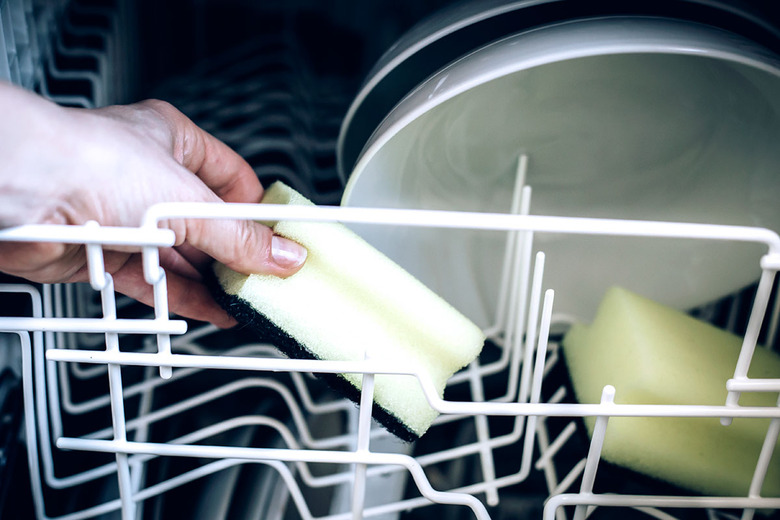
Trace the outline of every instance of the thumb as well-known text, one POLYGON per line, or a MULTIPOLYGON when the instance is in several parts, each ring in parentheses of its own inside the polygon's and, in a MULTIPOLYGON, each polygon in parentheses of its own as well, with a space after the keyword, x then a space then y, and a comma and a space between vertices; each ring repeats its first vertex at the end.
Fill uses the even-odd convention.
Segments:
POLYGON ((303 265, 307 256, 307 250, 302 246, 288 239, 274 234, 270 228, 257 222, 246 220, 189 219, 186 223, 185 239, 188 244, 202 251, 235 271, 245 274, 267 274, 283 277, 287 277, 297 272, 303 265))

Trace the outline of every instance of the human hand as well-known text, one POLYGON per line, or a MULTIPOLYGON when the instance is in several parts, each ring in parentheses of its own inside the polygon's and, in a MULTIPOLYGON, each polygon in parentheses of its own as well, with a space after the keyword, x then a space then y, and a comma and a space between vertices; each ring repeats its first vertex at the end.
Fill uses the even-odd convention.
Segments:
MULTIPOLYGON (((196 125, 166 102, 152 100, 132 105, 108 107, 94 110, 63 108, 15 87, 0 82, 0 228, 26 224, 83 224, 92 219, 105 226, 140 226, 145 210, 157 202, 259 202, 264 191, 250 165, 228 147, 196 125)), ((251 221, 180 219, 160 223, 175 232, 175 248, 160 250, 161 265, 166 269, 170 311, 227 328, 235 323, 212 299, 202 280, 200 273, 213 258, 242 273, 262 273, 285 277, 294 274, 304 263, 307 251, 300 245, 277 236, 267 227, 251 221)), ((0 271, 36 282, 49 283, 87 281, 88 275, 84 246, 68 244, 0 242, 0 271)), ((147 304, 153 303, 152 287, 144 282, 140 253, 128 247, 103 247, 106 270, 113 276, 116 290, 147 304)))

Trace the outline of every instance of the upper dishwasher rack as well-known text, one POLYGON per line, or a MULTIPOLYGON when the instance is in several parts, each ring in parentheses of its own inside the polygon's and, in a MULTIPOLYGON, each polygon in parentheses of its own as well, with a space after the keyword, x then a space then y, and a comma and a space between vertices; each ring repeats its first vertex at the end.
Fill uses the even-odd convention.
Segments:
MULTIPOLYGON (((756 509, 780 509, 780 497, 708 497, 679 495, 594 493, 601 444, 610 416, 648 416, 766 417, 772 419, 751 489, 759 489, 780 432, 780 408, 742 408, 732 399, 739 391, 780 391, 780 380, 751 381, 745 376, 769 306, 780 248, 780 238, 770 230, 746 227, 503 214, 259 205, 160 204, 149 211, 144 225, 134 229, 81 226, 25 226, 0 231, 0 240, 84 243, 92 288, 100 294, 99 302, 73 293, 72 287, 3 285, 2 292, 26 292, 32 300, 33 316, 0 318, 0 329, 18 337, 23 357, 26 431, 37 512, 40 518, 87 519, 119 511, 123 519, 140 518, 147 501, 237 466, 253 464, 271 467, 287 501, 274 507, 300 518, 366 518, 409 511, 431 504, 448 504, 476 519, 501 518, 502 496, 534 475, 544 475, 544 518, 566 518, 566 506, 574 506, 575 519, 584 517, 585 506, 628 507, 663 519, 672 517, 665 508, 744 510, 743 518, 750 518, 756 509), (505 290, 484 356, 449 381, 455 399, 439 399, 423 375, 389 363, 292 360, 280 358, 270 345, 236 342, 228 333, 202 326, 189 330, 186 322, 168 317, 165 275, 159 264, 158 249, 173 244, 172 231, 157 228, 159 220, 184 217, 357 222, 377 225, 475 229, 506 232, 505 290), (554 280, 543 280, 544 253, 530 257, 532 237, 549 233, 630 237, 753 242, 767 246, 767 253, 755 259, 762 272, 754 297, 740 360, 728 385, 731 397, 721 406, 614 405, 614 394, 606 387, 601 404, 574 404, 565 386, 552 381, 559 350, 549 331, 569 322, 554 312, 554 280), (418 376, 432 406, 443 413, 426 437, 451 439, 448 444, 401 446, 370 423, 372 377, 383 372, 418 376), (104 269, 101 248, 109 243, 142 247, 145 280, 155 288, 154 316, 149 316, 115 297, 111 277, 104 269), (313 372, 365 374, 359 414, 304 375, 313 372), (59 492, 98 489, 79 510, 50 512, 44 497, 59 492), (577 455, 566 454, 581 436, 577 417, 598 416, 594 440, 577 455), (194 421, 206 403, 227 408, 218 421, 194 421), (249 412, 229 397, 246 391, 266 408, 249 412), (250 426, 272 433, 252 436, 244 445, 226 434, 250 426), (160 463, 181 458, 188 463, 178 472, 158 478, 160 463), (467 461, 475 465, 456 482, 450 470, 467 461), (176 386, 185 396, 170 401, 159 397, 176 386), (83 382, 87 380, 102 392, 85 394, 83 382), (323 511, 321 491, 346 499, 331 498, 323 511), (176 436, 161 425, 179 420, 176 436), (378 483, 394 482, 397 493, 382 489, 378 483), (512 469, 506 473, 506 450, 511 453, 512 469), (71 451, 84 452, 75 466, 71 451)), ((773 343, 777 320, 772 318, 765 343, 773 343)))

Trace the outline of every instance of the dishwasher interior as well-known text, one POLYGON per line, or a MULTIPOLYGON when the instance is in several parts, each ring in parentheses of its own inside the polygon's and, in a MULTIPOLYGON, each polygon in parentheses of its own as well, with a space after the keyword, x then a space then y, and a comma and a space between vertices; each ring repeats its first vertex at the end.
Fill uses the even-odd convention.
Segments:
MULTIPOLYGON (((89 248, 91 284, 38 285, 7 277, 0 280, 0 337, 0 511, 2 518, 243 519, 416 519, 431 515, 441 519, 584 518, 734 519, 778 515, 780 497, 702 497, 599 460, 599 444, 589 439, 581 414, 561 412, 559 406, 576 403, 558 344, 573 318, 554 309, 554 280, 545 279, 545 255, 532 253, 531 241, 548 233, 578 232, 577 217, 554 222, 494 219, 485 225, 504 240, 501 268, 495 275, 499 291, 483 354, 449 381, 443 400, 453 405, 416 444, 403 443, 370 421, 370 412, 338 397, 314 375, 312 365, 282 358, 276 348, 242 328, 227 330, 166 315, 164 278, 154 281, 161 295, 155 310, 116 294, 101 266, 100 245, 89 248), (474 412, 474 403, 485 403, 484 412, 474 412)), ((0 71, 10 80, 67 106, 94 107, 155 97, 168 101, 248 160, 265 186, 280 179, 320 205, 339 205, 345 187, 336 152, 343 121, 369 70, 405 31, 449 2, 238 1, 4 0, 0 2, 0 71)), ((688 309, 692 315, 776 349, 779 310, 774 273, 780 264, 770 255, 755 254, 753 267, 762 278, 727 297, 688 309)), ((718 240, 732 232, 718 227, 689 229, 666 222, 656 234, 694 240, 718 240)), ((770 408, 765 416, 772 418, 761 460, 775 469, 780 413, 770 408)), ((604 223, 603 234, 654 241, 642 231, 617 232, 604 223)), ((516 187, 517 213, 527 216, 529 203, 520 181, 516 187)), ((400 226, 400 217, 374 215, 370 209, 357 217, 400 226)), ((343 370, 363 370, 365 383, 376 366, 345 363, 343 370)), ((153 249, 161 235, 146 227, 144 241, 153 249)), ((75 240, 89 240, 90 229, 82 229, 75 240)), ((453 225, 472 226, 467 215, 453 225)))

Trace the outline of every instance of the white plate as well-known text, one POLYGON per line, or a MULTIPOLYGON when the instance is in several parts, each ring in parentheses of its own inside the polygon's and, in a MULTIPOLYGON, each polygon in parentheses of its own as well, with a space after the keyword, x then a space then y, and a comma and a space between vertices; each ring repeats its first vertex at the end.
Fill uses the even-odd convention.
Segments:
MULTIPOLYGON (((658 19, 615 18, 564 23, 519 34, 478 50, 432 76, 396 106, 374 134, 351 175, 342 202, 347 206, 448 209, 497 212, 508 211, 516 161, 521 152, 529 155, 528 183, 533 189, 532 213, 538 214, 757 225, 780 231, 780 63, 776 56, 739 37, 704 26, 658 19)), ((709 242, 538 235, 534 245, 547 253, 546 286, 556 289, 556 310, 589 319, 605 288, 617 283, 681 309, 711 301, 746 285, 757 277, 760 247, 709 242)), ((360 226, 356 230, 481 325, 492 325, 504 237, 499 233, 470 232, 360 226)))

